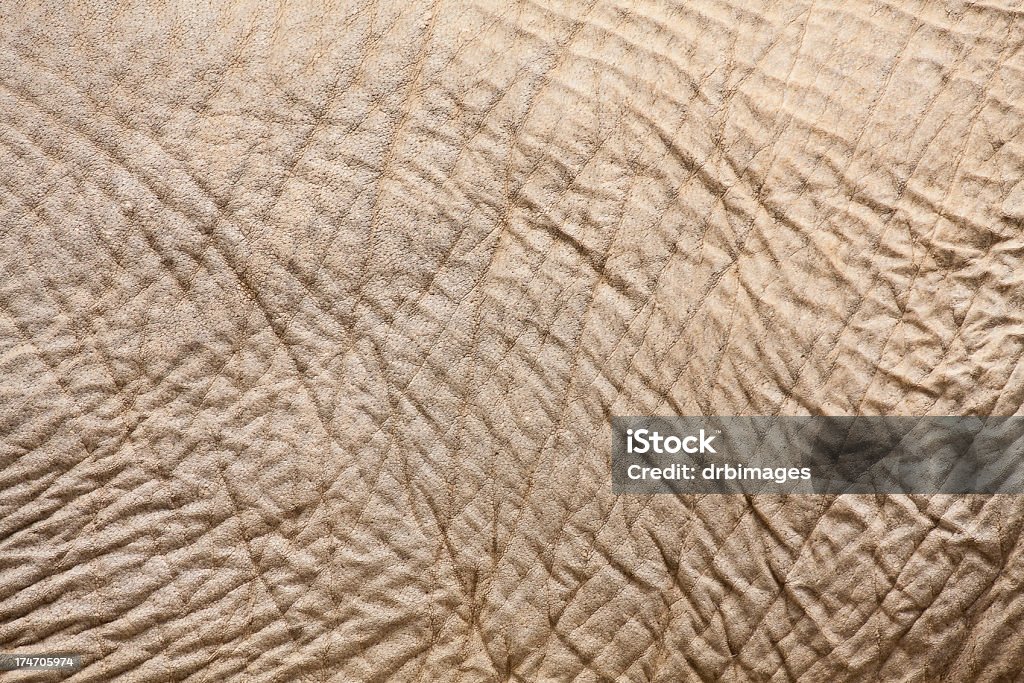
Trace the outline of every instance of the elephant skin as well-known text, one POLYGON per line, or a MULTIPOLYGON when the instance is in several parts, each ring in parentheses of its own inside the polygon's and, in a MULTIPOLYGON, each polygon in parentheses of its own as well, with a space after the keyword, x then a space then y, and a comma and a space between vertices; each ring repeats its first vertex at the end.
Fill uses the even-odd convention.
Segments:
POLYGON ((1024 672, 1022 505, 1014 496, 614 496, 610 487, 610 420, 613 415, 1014 415, 1023 401, 1024 27, 1021 8, 1010 2, 469 1, 313 3, 7 2, 0 18, 0 652, 80 652, 78 673, 5 673, 11 680, 151 681, 1012 681, 1024 672))

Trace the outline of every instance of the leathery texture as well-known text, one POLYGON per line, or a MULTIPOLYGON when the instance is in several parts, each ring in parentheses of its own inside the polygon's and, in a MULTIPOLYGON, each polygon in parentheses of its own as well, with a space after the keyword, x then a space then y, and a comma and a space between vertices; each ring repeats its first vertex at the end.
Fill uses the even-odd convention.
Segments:
MULTIPOLYGON (((613 497, 609 480, 610 416, 658 414, 1016 414, 1022 402, 1024 203, 1024 23, 1015 2, 490 1, 310 3, 5 2, 0 23, 0 651, 80 651, 87 662, 69 681, 181 681, 997 681, 1017 679, 1023 670, 1021 504, 1014 496, 613 497)), ((10 680, 52 680, 62 674, 21 673, 10 680)))

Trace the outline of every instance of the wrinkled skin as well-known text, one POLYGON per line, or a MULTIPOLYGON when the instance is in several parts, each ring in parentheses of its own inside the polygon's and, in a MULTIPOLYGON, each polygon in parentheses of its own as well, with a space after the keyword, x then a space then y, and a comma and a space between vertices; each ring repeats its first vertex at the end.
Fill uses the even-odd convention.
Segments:
POLYGON ((336 5, 84 5, 4 3, 0 21, 0 651, 81 651, 89 663, 71 681, 527 680, 991 681, 1016 679, 1024 667, 1021 535, 1023 504, 1013 497, 613 497, 608 477, 611 414, 1016 414, 1021 404, 1024 117, 1024 24, 1019 11, 993 3, 834 4, 451 2, 336 5))

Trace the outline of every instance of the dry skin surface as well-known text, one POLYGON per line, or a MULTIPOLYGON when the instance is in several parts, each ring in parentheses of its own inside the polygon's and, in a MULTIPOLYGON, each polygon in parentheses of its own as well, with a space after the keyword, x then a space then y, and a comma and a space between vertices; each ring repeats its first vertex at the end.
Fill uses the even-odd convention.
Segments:
POLYGON ((898 497, 613 497, 609 491, 609 416, 635 414, 1015 414, 1022 404, 1024 204, 1024 16, 1011 2, 778 2, 378 2, 345 4, 4 3, 0 27, 0 651, 81 651, 90 662, 73 681, 570 681, 992 681, 1017 679, 1024 665, 1021 533, 1024 505, 1013 498, 898 497))

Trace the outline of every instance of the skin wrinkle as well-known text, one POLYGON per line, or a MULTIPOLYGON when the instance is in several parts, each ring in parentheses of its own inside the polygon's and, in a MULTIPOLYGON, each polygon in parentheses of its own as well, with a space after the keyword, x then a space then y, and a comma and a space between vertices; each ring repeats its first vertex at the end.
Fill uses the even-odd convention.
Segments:
POLYGON ((1013 680, 1020 676, 1020 504, 1012 497, 613 497, 607 468, 612 414, 978 414, 1019 410, 1015 235, 1020 223, 1004 208, 1020 176, 1015 75, 1023 68, 1019 11, 994 5, 843 3, 565 1, 342 2, 329 6, 232 0, 216 9, 131 2, 65 6, 45 0, 0 8, 0 323, 13 336, 0 350, 0 602, 0 651, 82 651, 88 666, 68 680, 843 681, 1013 680))
MULTIPOLYGON (((907 289, 909 298, 917 278, 921 271, 921 263, 929 256, 931 240, 927 240, 924 255, 920 261, 914 260, 914 272, 907 289)), ((972 136, 974 125, 973 122, 964 139, 964 147, 957 153, 953 172, 950 177, 955 178, 961 162, 964 156, 964 151, 972 136)), ((987 90, 998 72, 1008 45, 1004 45, 1003 49, 999 51, 999 59, 988 78, 985 89, 987 90)), ((857 407, 856 412, 860 413, 864 400, 876 376, 872 375, 871 379, 866 386, 865 391, 857 407)), ((895 324, 883 342, 881 351, 883 355, 896 328, 895 324)), ((978 114, 984 105, 979 103, 972 114, 972 120, 976 123, 978 114)), ((947 189, 947 193, 938 204, 943 205, 946 201, 954 185, 952 181, 947 189)), ((1016 22, 1016 18, 1009 24, 1008 35, 1012 35, 1012 30, 1016 22)), ((938 225, 937 218, 931 232, 932 236, 938 225)), ((973 296, 971 301, 968 305, 968 311, 973 301, 973 296)), ((929 408, 934 407, 934 403, 929 408)))
MULTIPOLYGON (((215 225, 210 227, 208 231, 205 230, 211 237, 196 260, 197 262, 201 261, 206 250, 212 246, 216 247, 215 237, 213 233, 215 225)), ((156 248, 155 243, 150 237, 148 232, 142 231, 154 253, 160 254, 160 250, 156 248)), ((273 325, 273 320, 272 315, 263 306, 265 315, 269 325, 268 329, 277 332, 273 325)), ((260 298, 253 289, 253 296, 252 301, 254 305, 262 306, 259 302, 260 298)), ((184 286, 179 281, 179 286, 182 290, 183 294, 187 294, 189 287, 184 286)), ((239 281, 243 286, 246 286, 243 274, 239 272, 239 281)), ((302 382, 302 373, 298 372, 295 376, 302 382)), ((193 178, 198 186, 202 188, 202 183, 193 178)), ((214 196, 211 192, 203 188, 207 195, 214 196)), ((289 346, 285 343, 281 344, 287 349, 289 346)), ((330 431, 326 429, 326 422, 325 429, 329 435, 330 431)), ((311 391, 311 397, 315 398, 311 391)))

